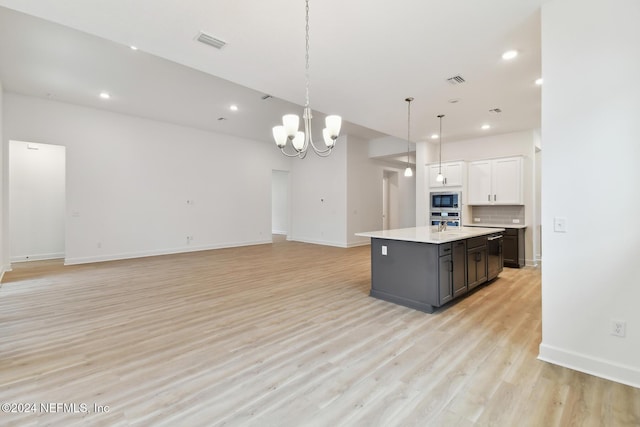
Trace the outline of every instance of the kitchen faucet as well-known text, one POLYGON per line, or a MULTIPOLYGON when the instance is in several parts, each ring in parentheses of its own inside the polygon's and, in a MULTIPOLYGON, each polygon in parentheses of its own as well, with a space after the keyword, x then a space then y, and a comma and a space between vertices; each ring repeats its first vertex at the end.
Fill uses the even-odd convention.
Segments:
POLYGON ((438 230, 439 232, 446 231, 447 225, 447 221, 440 221, 438 228, 438 230))

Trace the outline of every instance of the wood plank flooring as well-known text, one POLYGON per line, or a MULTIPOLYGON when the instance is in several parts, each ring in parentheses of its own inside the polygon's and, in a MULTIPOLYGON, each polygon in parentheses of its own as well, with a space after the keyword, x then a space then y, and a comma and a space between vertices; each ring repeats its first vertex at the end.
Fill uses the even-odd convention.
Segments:
POLYGON ((506 269, 494 283, 431 315, 368 297, 370 274, 369 247, 345 249, 278 241, 274 244, 65 267, 57 260, 14 265, 0 288, 0 403, 37 404, 36 411, 25 413, 0 413, 0 426, 54 425, 157 426, 640 426, 640 390, 536 360, 540 338, 540 272, 535 269, 506 269), (74 412, 55 403, 78 404, 74 412), (109 408, 95 413, 94 404, 109 408))

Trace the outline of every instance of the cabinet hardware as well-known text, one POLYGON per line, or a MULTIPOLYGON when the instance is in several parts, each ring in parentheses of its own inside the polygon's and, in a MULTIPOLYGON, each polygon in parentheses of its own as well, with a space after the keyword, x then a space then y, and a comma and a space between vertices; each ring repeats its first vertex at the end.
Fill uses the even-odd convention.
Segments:
POLYGON ((487 200, 490 202, 491 200, 491 196, 489 193, 487 200))
POLYGON ((453 260, 449 261, 450 265, 450 267, 449 271, 452 272, 453 272, 453 261, 451 261, 453 260))
POLYGON ((494 193, 494 201, 496 201, 496 196, 494 193))

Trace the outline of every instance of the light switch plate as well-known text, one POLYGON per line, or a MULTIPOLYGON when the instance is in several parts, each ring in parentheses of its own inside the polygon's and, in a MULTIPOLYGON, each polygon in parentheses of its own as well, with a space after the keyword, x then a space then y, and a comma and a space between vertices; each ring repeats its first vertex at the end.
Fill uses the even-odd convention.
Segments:
POLYGON ((520 222, 520 220, 518 219, 512 219, 512 223, 517 224, 521 223, 520 222))
POLYGON ((564 233, 567 232, 567 221, 566 217, 554 217, 554 232, 560 232, 564 233))

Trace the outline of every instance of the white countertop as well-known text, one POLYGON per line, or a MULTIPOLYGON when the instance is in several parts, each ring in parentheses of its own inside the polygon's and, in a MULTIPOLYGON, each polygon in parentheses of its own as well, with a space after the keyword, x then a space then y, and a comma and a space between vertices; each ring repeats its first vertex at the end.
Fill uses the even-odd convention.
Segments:
POLYGON ((366 232, 356 233, 357 236, 394 240, 409 241, 424 243, 439 244, 495 233, 498 231, 504 231, 504 228, 464 227, 448 227, 446 231, 441 232, 435 231, 433 226, 418 227, 399 229, 374 231, 366 232))
POLYGON ((504 223, 475 223, 471 224, 464 224, 464 227, 474 227, 497 228, 505 228, 518 229, 522 229, 527 227, 528 226, 524 224, 504 223))

